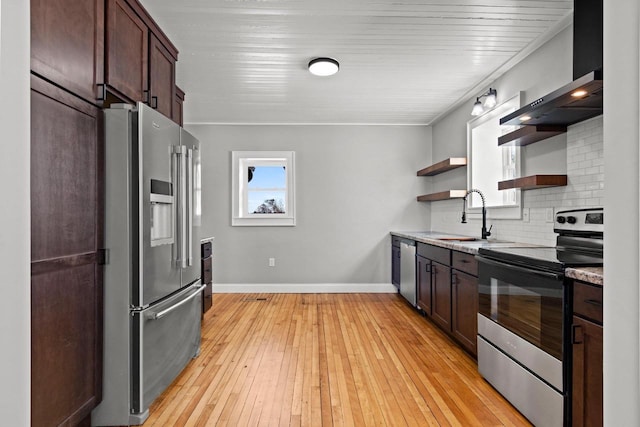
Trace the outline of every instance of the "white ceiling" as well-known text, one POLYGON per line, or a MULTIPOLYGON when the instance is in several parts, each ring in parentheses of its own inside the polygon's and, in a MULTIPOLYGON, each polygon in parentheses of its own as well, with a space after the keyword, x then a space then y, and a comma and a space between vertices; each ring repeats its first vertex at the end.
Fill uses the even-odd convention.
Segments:
POLYGON ((143 4, 180 51, 177 72, 177 83, 186 93, 184 115, 186 123, 331 123, 428 124, 461 100, 480 94, 488 80, 496 77, 510 60, 554 29, 572 13, 573 0, 299 0, 142 0, 143 4), (317 56, 330 56, 340 61, 340 73, 330 77, 316 77, 307 72, 307 62, 317 56))

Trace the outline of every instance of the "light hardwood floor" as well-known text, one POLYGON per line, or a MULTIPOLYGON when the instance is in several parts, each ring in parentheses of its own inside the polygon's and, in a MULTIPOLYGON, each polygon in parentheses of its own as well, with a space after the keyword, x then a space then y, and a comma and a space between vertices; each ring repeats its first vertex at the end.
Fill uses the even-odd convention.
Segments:
POLYGON ((189 364, 168 390, 157 399, 144 426, 374 426, 529 426, 528 422, 479 376, 475 361, 459 348, 445 335, 411 308, 397 294, 214 294, 214 306, 203 319, 202 353, 189 364))

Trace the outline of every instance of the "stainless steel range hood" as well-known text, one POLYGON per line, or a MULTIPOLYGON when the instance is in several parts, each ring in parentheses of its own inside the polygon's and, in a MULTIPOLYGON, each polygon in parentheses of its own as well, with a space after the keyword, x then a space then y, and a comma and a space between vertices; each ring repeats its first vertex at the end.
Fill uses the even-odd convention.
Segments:
POLYGON ((540 98, 500 120, 500 125, 536 125, 567 126, 603 114, 603 73, 602 69, 603 59, 603 9, 602 0, 575 0, 574 5, 573 48, 573 75, 574 81, 540 98))

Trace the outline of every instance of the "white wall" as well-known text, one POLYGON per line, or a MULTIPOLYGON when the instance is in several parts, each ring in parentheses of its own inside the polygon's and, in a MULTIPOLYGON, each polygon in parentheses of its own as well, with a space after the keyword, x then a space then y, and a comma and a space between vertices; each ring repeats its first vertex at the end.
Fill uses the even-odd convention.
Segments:
MULTIPOLYGON (((523 207, 530 212, 529 221, 513 220, 488 220, 488 226, 493 225, 492 238, 553 246, 556 238, 552 222, 547 222, 546 214, 548 209, 555 211, 563 209, 590 206, 599 206, 603 204, 604 168, 602 126, 602 116, 570 127, 567 133, 521 148, 522 168, 520 173, 524 176, 538 174, 568 174, 568 186, 524 191, 521 198, 523 207)), ((572 26, 570 25, 490 85, 498 90, 499 99, 508 99, 519 91, 524 91, 523 104, 530 102, 572 81, 572 26)), ((449 156, 466 156, 466 124, 472 117, 470 113, 474 98, 470 98, 466 103, 433 125, 433 157, 435 161, 449 156)), ((461 200, 432 203, 431 230, 479 236, 481 229, 479 215, 468 215, 468 224, 460 224, 461 200)), ((466 189, 466 169, 459 169, 434 178, 433 184, 435 191, 450 189, 466 189)))
POLYGON ((321 283, 390 283, 390 230, 426 230, 430 222, 428 204, 416 202, 415 196, 429 192, 429 181, 416 175, 416 171, 430 164, 431 129, 424 126, 265 126, 189 125, 188 129, 202 142, 203 186, 204 235, 215 236, 214 282, 243 284, 270 283, 316 284, 321 283), (293 227, 230 227, 231 154, 232 150, 294 150, 296 154, 296 195, 297 225, 293 227), (276 258, 276 267, 267 267, 269 257, 276 258))
MULTIPOLYGON (((552 156, 561 159, 562 165, 550 172, 568 174, 568 186, 522 191, 522 206, 530 211, 529 221, 515 220, 488 220, 487 225, 493 225, 491 238, 551 246, 555 246, 557 234, 553 232, 553 222, 549 222, 546 217, 547 210, 552 208, 553 212, 563 209, 603 206, 604 189, 603 115, 569 127, 563 144, 557 144, 557 138, 541 141, 529 147, 540 146, 539 152, 543 159, 552 156)), ((474 216, 468 215, 468 224, 460 224, 460 215, 462 203, 459 199, 448 202, 432 203, 432 230, 469 235, 480 235, 481 228, 479 215, 474 216)), ((531 151, 523 152, 523 157, 535 157, 531 151)), ((531 171, 531 174, 546 173, 543 171, 531 171)))
POLYGON ((30 252, 29 164, 30 160, 29 113, 29 2, 22 0, 1 0, 0 5, 0 97, 3 101, 0 105, 0 132, 4 153, 0 157, 0 180, 2 184, 2 202, 0 206, 0 264, 0 339, 3 344, 0 359, 0 419, 3 425, 26 426, 30 424, 30 252))
POLYGON ((606 219, 605 224, 604 347, 604 408, 605 426, 640 426, 640 370, 639 257, 640 253, 639 246, 639 192, 640 170, 639 165, 640 87, 639 59, 640 42, 639 38, 640 10, 637 0, 605 0, 604 5, 604 49, 605 99, 604 103, 605 197, 606 219))

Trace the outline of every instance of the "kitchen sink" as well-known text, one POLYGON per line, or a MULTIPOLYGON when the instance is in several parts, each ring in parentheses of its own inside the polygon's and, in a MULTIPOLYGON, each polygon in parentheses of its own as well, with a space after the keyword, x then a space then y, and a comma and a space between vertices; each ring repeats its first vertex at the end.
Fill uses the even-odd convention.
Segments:
POLYGON ((473 237, 472 237, 450 236, 452 237, 446 236, 448 237, 438 237, 434 238, 437 240, 444 241, 474 241, 478 240, 477 238, 473 237))

